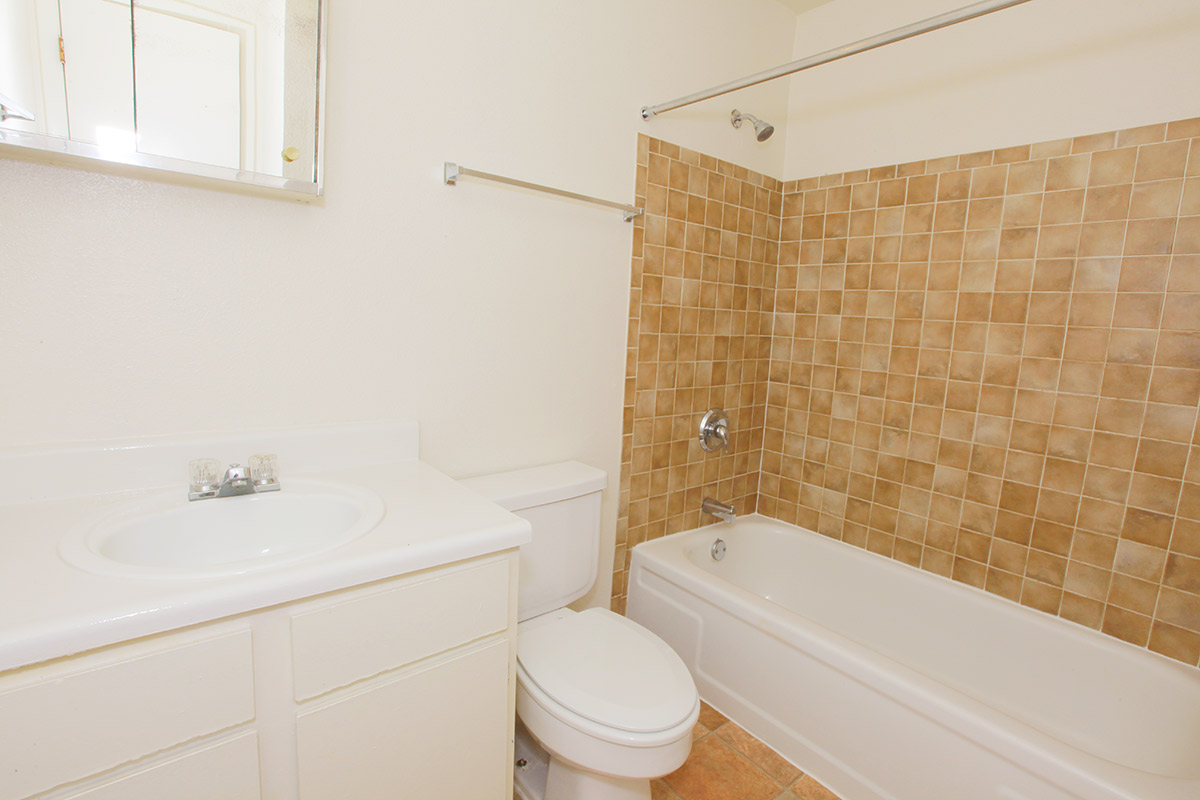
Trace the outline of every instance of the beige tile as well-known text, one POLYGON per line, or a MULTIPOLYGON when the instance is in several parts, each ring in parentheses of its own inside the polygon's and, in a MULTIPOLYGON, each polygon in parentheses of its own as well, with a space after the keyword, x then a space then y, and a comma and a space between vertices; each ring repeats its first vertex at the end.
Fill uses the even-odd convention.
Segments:
POLYGON ((1115 606, 1106 607, 1101 631, 1143 648, 1148 643, 1152 621, 1151 617, 1140 614, 1115 606))
MULTIPOLYGON (((1173 216, 1180 212, 1181 195, 1185 183, 1181 180, 1162 180, 1150 182, 1136 183, 1132 187, 1129 215, 1131 219, 1162 218, 1173 216)), ((1182 213, 1188 213, 1185 209, 1182 213)))
POLYGON ((1071 189, 1080 189, 1087 186, 1091 160, 1089 155, 1075 155, 1049 159, 1045 187, 1046 192, 1071 189))
POLYGON ((1083 220, 1087 222, 1105 221, 1126 219, 1129 215, 1132 188, 1130 184, 1113 185, 1089 189, 1086 194, 1086 199, 1083 214, 1083 220))
POLYGON ((1143 144, 1162 142, 1164 140, 1167 126, 1165 123, 1161 123, 1123 130, 1117 132, 1117 146, 1122 147, 1143 144))
POLYGON ((1163 585, 1189 593, 1200 595, 1200 559, 1171 552, 1166 559, 1165 571, 1163 575, 1163 585))
POLYGON ((1152 145, 1145 145, 1139 148, 1136 170, 1134 179, 1138 181, 1149 181, 1183 177, 1188 157, 1188 143, 1184 139, 1152 145))
POLYGON ((1200 634, 1159 621, 1155 621, 1152 627, 1149 642, 1149 649, 1188 664, 1196 664, 1200 659, 1200 634))
POLYGON ((613 608, 623 607, 630 547, 644 540, 698 525, 695 496, 713 490, 759 510, 1151 648, 1193 665, 1200 659, 1200 640, 1191 603, 1200 561, 1200 230, 1200 126, 1198 119, 778 184, 742 168, 646 137, 640 140, 636 192, 651 212, 634 231, 620 510, 613 608), (693 443, 692 418, 715 401, 734 407, 749 420, 750 447, 729 459, 705 460, 693 443))
POLYGON ((1184 629, 1193 633, 1200 633, 1200 595, 1185 592, 1164 586, 1160 591, 1159 600, 1155 616, 1157 620, 1184 629))
POLYGON ((1138 155, 1138 147, 1128 147, 1112 150, 1106 150, 1093 153, 1091 159, 1090 170, 1088 176, 1088 186, 1112 185, 1131 182, 1134 178, 1135 167, 1138 155))
POLYGON ((1101 602, 1068 592, 1064 592, 1060 612, 1060 616, 1077 623, 1095 629, 1100 628, 1105 608, 1101 602))
POLYGON ((1178 220, 1171 218, 1164 219, 1148 219, 1132 220, 1128 225, 1124 250, 1125 255, 1158 255, 1171 254, 1178 220))

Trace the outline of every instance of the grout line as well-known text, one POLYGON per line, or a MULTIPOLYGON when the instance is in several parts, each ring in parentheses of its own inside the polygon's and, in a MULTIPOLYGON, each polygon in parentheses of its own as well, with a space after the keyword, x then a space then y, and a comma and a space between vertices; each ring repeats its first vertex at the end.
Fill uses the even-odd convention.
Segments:
MULTIPOLYGON (((1086 486, 1087 476, 1092 466, 1091 455, 1091 450, 1096 434, 1096 425, 1099 415, 1099 406, 1103 398, 1103 376, 1107 362, 1107 349, 1111 340, 1112 322, 1114 318, 1110 317, 1107 328, 1108 332, 1105 342, 1105 349, 1104 358, 1098 361, 1101 365, 1100 386, 1097 392, 1097 412, 1091 421, 1088 440, 1088 453, 1085 459, 1083 481, 1080 487, 1079 500, 1071 526, 1071 532, 1070 541, 1065 555, 1061 556, 1064 562, 1063 573, 1063 583, 1059 588, 1060 594, 1055 616, 1059 616, 1066 601, 1068 576, 1071 571, 1071 563, 1077 561, 1071 556, 1076 547, 1077 536, 1079 529, 1079 520, 1083 505, 1083 493, 1086 486)), ((1078 154, 1086 157, 1088 177, 1081 189, 1083 196, 1080 212, 1080 239, 1076 247, 1076 251, 1073 262, 1066 321, 1064 326, 1063 349, 1063 354, 1060 358, 1060 369, 1058 378, 1055 384, 1055 395, 1061 394, 1062 382, 1062 366, 1065 361, 1065 350, 1066 338, 1072 328, 1071 319, 1077 303, 1082 302, 1080 298, 1080 292, 1076 290, 1076 283, 1079 273, 1079 264, 1080 258, 1079 251, 1082 246, 1083 226, 1088 223, 1084 221, 1087 209, 1087 195, 1090 185, 1090 177, 1094 151, 1078 154)), ((1045 477, 1045 464, 1037 485, 1039 493, 1038 505, 1040 509, 1045 477)), ((1128 219, 1122 236, 1120 248, 1123 254, 1128 227, 1128 219)), ((1105 590, 1106 595, 1111 587, 1111 568, 1108 579, 1109 584, 1105 590)), ((1031 535, 1030 550, 1036 549, 1040 552, 1048 552, 1032 546, 1032 533, 1031 535)), ((1047 444, 1047 451, 1044 455, 1044 460, 1049 457, 1049 448, 1047 444)), ((1034 525, 1036 526, 1038 517, 1035 511, 1034 518, 1034 525)), ((1115 300, 1116 290, 1114 286, 1114 309, 1113 313, 1115 316, 1115 300)), ((1120 273, 1118 268, 1117 282, 1119 287, 1120 273)), ((1050 428, 1053 433, 1053 413, 1050 428)), ((1028 558, 1025 569, 1028 574, 1028 558)), ((1097 625, 1102 625, 1102 618, 1097 625)), ((1126 493, 1126 498, 1129 490, 1127 486, 1126 493)), ((1094 327, 1092 326, 1077 326, 1081 327, 1094 327)), ((1101 609, 1101 618, 1104 613, 1101 609)))
MULTIPOLYGON (((1025 345, 1029 332, 1029 313, 1033 304, 1037 265, 1037 249, 1040 243, 1040 232, 1043 226, 1049 171, 1050 158, 1046 158, 1046 167, 1039 190, 1040 204, 1038 219, 1039 238, 1034 245, 1034 256, 1031 263, 1024 320, 1022 324, 1021 353, 1016 356, 1022 366, 1018 371, 1016 392, 1019 392, 1024 362, 1025 345)), ((1028 581, 1033 580, 1028 576, 1030 555, 1035 549, 1033 545, 1034 528, 1037 522, 1036 507, 1030 517, 1029 541, 1024 545, 1024 561, 1020 578, 1017 602, 1021 604, 1028 581)), ((1008 459, 1012 451, 1011 445, 1012 425, 1009 429, 1009 440, 1005 445, 1000 471, 1000 493, 997 498, 997 519, 999 515, 999 506, 1007 476, 1008 459)), ((1071 301, 1069 301, 1063 326, 1062 342, 1065 350, 1065 340, 1070 327, 1070 311, 1071 301)), ((1007 180, 1005 199, 1001 213, 1001 237, 1003 237, 1003 221, 1012 195, 1007 194, 1007 180)), ((1060 586, 1056 588, 1058 592, 1058 602, 1053 613, 1057 615, 1061 610, 1064 589, 1060 586)), ((1045 460, 1048 456, 1049 446, 1049 433, 1048 433, 1047 452, 1043 454, 1043 472, 1038 482, 1039 502, 1042 480, 1045 470, 1045 460)), ((1063 359, 1059 357, 1059 371, 1055 384, 1055 395, 1061 382, 1063 359)), ((1051 411, 1050 431, 1052 432, 1054 412, 1051 411)), ((1014 413, 1016 408, 1017 397, 1014 393, 1014 413)), ((1076 250, 1076 265, 1079 247, 1077 241, 1076 250)), ((996 277, 999 281, 999 260, 996 277)), ((1089 172, 1091 161, 1089 154, 1088 159, 1089 172)), ((1011 178, 1011 164, 1008 177, 1011 178)), ((1080 213, 1082 223, 1083 208, 1080 213)), ((1074 278, 1072 274, 1072 290, 1074 278)), ((1082 240, 1082 226, 1080 237, 1082 240)))
MULTIPOLYGON (((1172 522, 1172 528, 1168 538, 1164 556, 1163 573, 1159 578, 1154 606, 1150 615, 1150 625, 1145 646, 1149 647, 1152 640, 1155 622, 1159 621, 1159 608, 1162 602, 1165 574, 1175 540, 1179 519, 1179 507, 1182 502, 1183 495, 1197 434, 1200 429, 1200 414, 1193 424, 1193 435, 1186 445, 1188 453, 1184 463, 1179 496, 1176 501, 1172 522)), ((1152 360, 1150 384, 1153 384, 1154 370, 1157 366, 1159 345, 1162 337, 1162 321, 1165 316, 1167 298, 1170 293, 1171 278, 1176 267, 1175 260, 1175 240, 1178 236, 1178 222, 1181 217, 1183 197, 1186 193, 1187 183, 1186 171, 1187 157, 1185 157, 1185 174, 1181 185, 1180 198, 1176 205, 1174 217, 1176 221, 1176 227, 1172 236, 1171 251, 1168 255, 1167 272, 1163 288, 1163 305, 1160 313, 1158 331, 1152 360)), ((1134 467, 1144 439, 1139 436, 1138 452, 1135 456, 1134 467)), ((1144 416, 1141 429, 1145 428, 1144 416)), ((1139 147, 1138 160, 1141 156, 1141 151, 1139 147)))

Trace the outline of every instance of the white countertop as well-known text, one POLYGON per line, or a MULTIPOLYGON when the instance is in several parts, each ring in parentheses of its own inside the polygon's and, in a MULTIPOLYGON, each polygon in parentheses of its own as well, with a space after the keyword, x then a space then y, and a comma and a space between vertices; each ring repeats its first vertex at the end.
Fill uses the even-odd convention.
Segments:
MULTIPOLYGON (((220 578, 139 578, 102 576, 69 565, 57 553, 60 536, 143 493, 121 492, 0 505, 0 671, 153 634, 516 547, 530 540, 529 524, 419 461, 407 460, 400 463, 298 472, 295 476, 361 486, 378 494, 387 507, 383 519, 374 529, 355 541, 287 564, 220 578)), ((286 492, 288 474, 281 473, 281 483, 286 492)))

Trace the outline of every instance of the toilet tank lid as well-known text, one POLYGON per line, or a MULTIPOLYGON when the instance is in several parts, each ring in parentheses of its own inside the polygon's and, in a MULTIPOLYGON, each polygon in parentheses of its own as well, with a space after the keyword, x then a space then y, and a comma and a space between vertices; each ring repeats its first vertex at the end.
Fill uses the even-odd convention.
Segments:
POLYGON ((607 476, 604 471, 576 461, 567 461, 558 463, 460 480, 461 484, 510 511, 556 502, 603 490, 607 483, 607 476))

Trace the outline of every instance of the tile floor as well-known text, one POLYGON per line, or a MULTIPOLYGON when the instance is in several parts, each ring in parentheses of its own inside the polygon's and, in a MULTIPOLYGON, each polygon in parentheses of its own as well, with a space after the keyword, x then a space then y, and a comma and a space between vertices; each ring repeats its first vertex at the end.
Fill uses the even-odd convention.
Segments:
POLYGON ((702 704, 701 716, 693 734, 693 748, 688 760, 680 769, 661 779, 652 782, 652 800, 840 800, 837 796, 798 769, 736 724, 706 704, 702 704))

